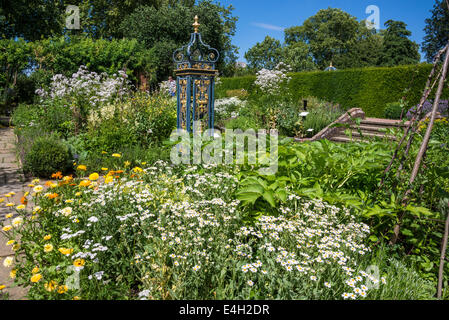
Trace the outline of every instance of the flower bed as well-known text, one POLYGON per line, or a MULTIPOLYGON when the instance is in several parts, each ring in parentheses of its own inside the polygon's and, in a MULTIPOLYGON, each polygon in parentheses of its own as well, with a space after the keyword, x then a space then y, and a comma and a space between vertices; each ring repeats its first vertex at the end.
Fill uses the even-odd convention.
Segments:
POLYGON ((306 201, 293 194, 279 210, 282 215, 277 217, 263 215, 253 226, 242 223, 239 202, 232 197, 238 182, 234 175, 239 169, 210 167, 182 170, 158 161, 155 167, 111 171, 103 178, 94 173, 89 178, 74 181, 69 176, 48 184, 48 190, 39 185, 31 185, 29 197, 33 198, 35 206, 15 206, 18 216, 2 229, 16 253, 15 257, 3 260, 4 267, 11 268, 11 275, 19 286, 30 286, 29 297, 36 299, 308 299, 374 298, 381 290, 370 290, 369 283, 376 284, 386 280, 373 277, 365 271, 364 257, 371 251, 363 243, 369 232, 369 227, 354 220, 347 210, 342 210, 319 201, 306 201))

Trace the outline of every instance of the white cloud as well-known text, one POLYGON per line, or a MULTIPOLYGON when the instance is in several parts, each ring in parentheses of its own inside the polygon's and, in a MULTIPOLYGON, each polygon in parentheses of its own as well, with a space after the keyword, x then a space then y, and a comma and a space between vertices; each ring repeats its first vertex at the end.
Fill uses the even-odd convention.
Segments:
POLYGON ((285 29, 282 27, 269 24, 253 22, 252 25, 258 27, 265 29, 277 31, 282 31, 285 29))

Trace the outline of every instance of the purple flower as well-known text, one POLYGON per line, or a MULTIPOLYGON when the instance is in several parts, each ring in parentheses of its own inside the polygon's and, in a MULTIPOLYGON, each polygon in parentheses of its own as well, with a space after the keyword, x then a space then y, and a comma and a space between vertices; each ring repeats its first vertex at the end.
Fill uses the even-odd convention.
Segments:
MULTIPOLYGON (((448 100, 440 100, 439 103, 438 109, 437 111, 443 116, 448 117, 449 115, 449 109, 448 100)), ((426 100, 424 104, 423 105, 422 114, 422 118, 425 117, 428 113, 432 111, 433 107, 433 100, 426 100)), ((416 105, 409 110, 406 115, 408 119, 411 119, 415 113, 417 109, 418 105, 416 105)))

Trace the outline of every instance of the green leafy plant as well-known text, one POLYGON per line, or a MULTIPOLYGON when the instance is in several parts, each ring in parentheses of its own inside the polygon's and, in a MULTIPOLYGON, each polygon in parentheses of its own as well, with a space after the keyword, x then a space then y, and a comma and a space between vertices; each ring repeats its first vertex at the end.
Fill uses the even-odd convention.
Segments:
POLYGON ((59 171, 62 172, 66 172, 70 165, 71 157, 67 146, 53 134, 49 136, 42 136, 35 140, 31 148, 25 157, 24 166, 24 171, 37 176, 49 178, 54 173, 59 171))

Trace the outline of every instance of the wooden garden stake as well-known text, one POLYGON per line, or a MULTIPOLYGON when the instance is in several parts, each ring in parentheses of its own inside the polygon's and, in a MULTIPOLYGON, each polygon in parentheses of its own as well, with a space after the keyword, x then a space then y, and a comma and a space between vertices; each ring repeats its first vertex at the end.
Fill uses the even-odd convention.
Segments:
POLYGON ((441 299, 442 295, 443 280, 444 268, 445 255, 446 253, 448 240, 449 232, 449 212, 448 212, 445 225, 445 229, 442 241, 441 253, 440 258, 440 262, 438 279, 437 296, 438 299, 441 299))
MULTIPOLYGON (((418 174, 425 153, 427 149, 433 127, 435 120, 439 104, 447 74, 449 63, 449 56, 447 48, 449 47, 449 42, 446 48, 446 55, 443 66, 441 76, 439 80, 439 85, 436 94, 434 102, 430 120, 422 143, 415 161, 413 169, 410 178, 409 183, 409 187, 404 196, 402 203, 403 207, 407 206, 409 200, 408 198, 412 190, 412 186, 418 174)), ((404 212, 402 212, 399 218, 397 223, 394 228, 394 234, 391 243, 394 244, 396 243, 399 237, 400 227, 402 220, 404 216, 404 212)))

